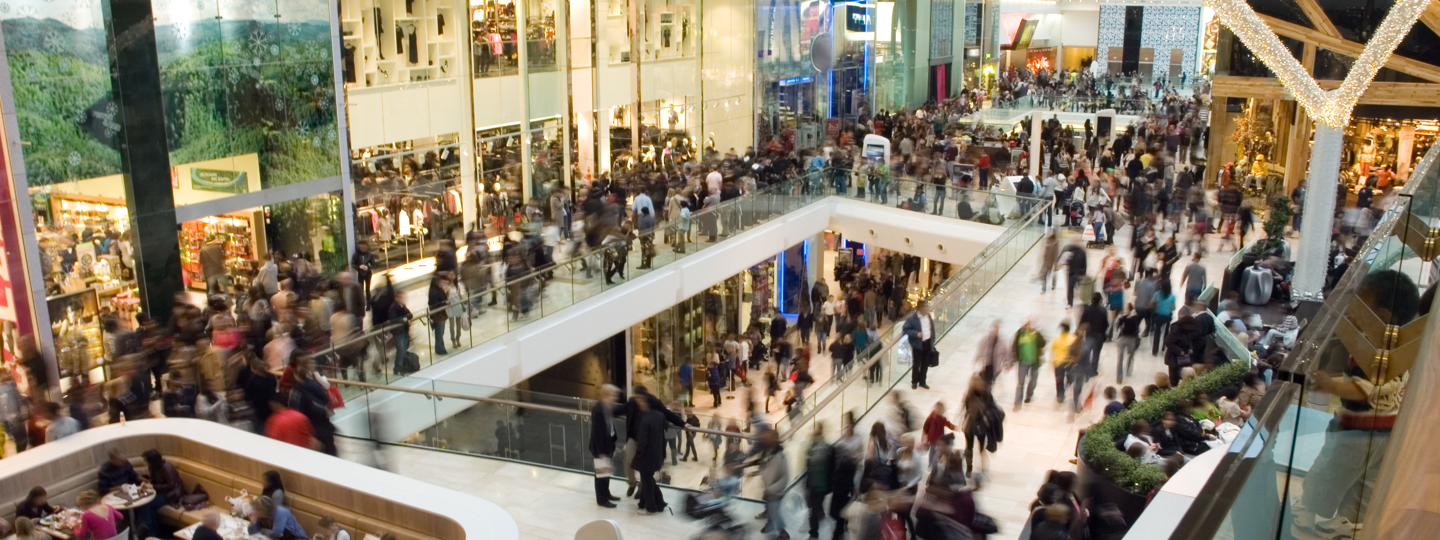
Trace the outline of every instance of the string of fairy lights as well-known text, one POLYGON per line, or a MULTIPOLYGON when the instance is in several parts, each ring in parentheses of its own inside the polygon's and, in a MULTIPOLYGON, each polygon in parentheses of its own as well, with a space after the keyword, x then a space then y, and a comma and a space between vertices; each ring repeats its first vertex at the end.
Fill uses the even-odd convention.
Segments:
POLYGON ((1220 22, 1228 28, 1268 67, 1274 72, 1277 78, 1316 123, 1328 127, 1341 128, 1348 124, 1352 111, 1374 78, 1432 0, 1397 0, 1349 71, 1341 86, 1330 92, 1324 91, 1245 0, 1207 0, 1220 22))

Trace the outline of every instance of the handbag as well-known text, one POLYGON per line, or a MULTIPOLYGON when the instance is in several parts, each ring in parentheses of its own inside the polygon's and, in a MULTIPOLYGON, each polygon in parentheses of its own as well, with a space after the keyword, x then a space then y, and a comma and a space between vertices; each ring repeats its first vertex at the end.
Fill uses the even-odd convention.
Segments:
POLYGON ((982 535, 997 534, 999 530, 997 522, 991 517, 982 513, 976 512, 972 520, 971 527, 971 531, 976 534, 982 535))
POLYGON ((209 496, 203 485, 197 483, 191 493, 185 495, 181 498, 180 505, 187 511, 194 511, 210 507, 209 496))
POLYGON ((1192 366, 1193 362, 1191 353, 1184 353, 1176 355, 1176 366, 1182 368, 1192 366))
POLYGON ((931 347, 924 353, 928 359, 928 367, 937 367, 939 364, 939 360, 938 351, 931 347))

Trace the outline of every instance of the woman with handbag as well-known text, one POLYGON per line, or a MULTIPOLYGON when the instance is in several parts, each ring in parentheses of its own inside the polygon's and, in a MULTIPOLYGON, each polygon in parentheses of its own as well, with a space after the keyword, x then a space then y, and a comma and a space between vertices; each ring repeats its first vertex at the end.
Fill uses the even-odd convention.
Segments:
POLYGON ((974 448, 978 444, 980 448, 981 472, 985 471, 988 460, 985 455, 988 442, 994 437, 989 411, 996 407, 989 383, 982 374, 978 373, 971 377, 970 385, 963 403, 963 432, 965 436, 966 444, 964 451, 966 475, 972 474, 975 454, 974 448))

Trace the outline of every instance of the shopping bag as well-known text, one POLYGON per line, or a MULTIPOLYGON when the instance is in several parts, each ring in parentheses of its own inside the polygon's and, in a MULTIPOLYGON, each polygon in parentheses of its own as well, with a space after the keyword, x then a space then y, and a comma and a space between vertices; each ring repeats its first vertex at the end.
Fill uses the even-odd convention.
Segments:
POLYGON ((902 338, 900 342, 896 347, 896 364, 903 366, 908 366, 912 365, 913 359, 913 352, 909 342, 908 338, 902 338))
POLYGON ((329 400, 327 409, 334 410, 340 409, 345 407, 345 402, 338 386, 330 386, 327 390, 329 400))
POLYGON ((1086 224, 1082 237, 1083 241, 1087 242, 1092 242, 1096 241, 1096 237, 1093 223, 1088 223, 1090 224, 1086 224))

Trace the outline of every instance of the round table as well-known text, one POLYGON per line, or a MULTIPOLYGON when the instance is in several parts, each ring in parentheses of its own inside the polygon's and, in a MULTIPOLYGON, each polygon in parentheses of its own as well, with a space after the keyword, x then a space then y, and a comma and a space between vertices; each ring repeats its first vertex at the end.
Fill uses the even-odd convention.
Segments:
POLYGON ((149 494, 132 501, 127 500, 126 498, 119 495, 120 490, 113 491, 102 496, 102 502, 118 510, 126 512, 130 524, 129 533, 130 538, 136 538, 137 531, 134 514, 134 509, 151 503, 155 498, 157 494, 152 488, 149 494))

